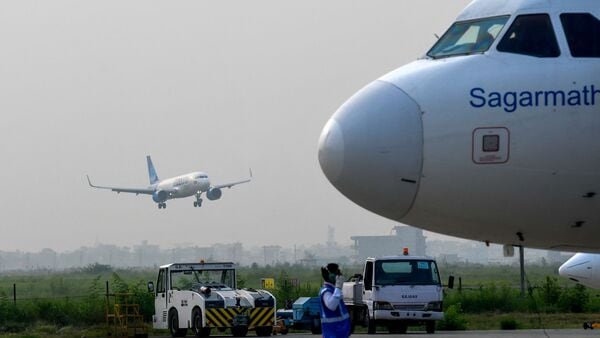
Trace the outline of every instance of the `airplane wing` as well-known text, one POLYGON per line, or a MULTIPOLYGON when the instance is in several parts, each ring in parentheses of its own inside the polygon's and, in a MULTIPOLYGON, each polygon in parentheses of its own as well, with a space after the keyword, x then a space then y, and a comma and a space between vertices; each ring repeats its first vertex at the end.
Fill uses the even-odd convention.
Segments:
POLYGON ((223 188, 230 188, 236 185, 237 185, 249 182, 253 179, 252 172, 250 169, 250 178, 245 180, 234 182, 223 184, 213 186, 212 188, 222 189, 223 188))
POLYGON ((90 187, 101 189, 108 189, 115 192, 120 193, 122 192, 127 193, 135 193, 136 195, 141 194, 147 194, 152 195, 155 191, 155 189, 149 188, 127 188, 115 187, 99 186, 93 185, 89 177, 89 176, 86 175, 90 187))

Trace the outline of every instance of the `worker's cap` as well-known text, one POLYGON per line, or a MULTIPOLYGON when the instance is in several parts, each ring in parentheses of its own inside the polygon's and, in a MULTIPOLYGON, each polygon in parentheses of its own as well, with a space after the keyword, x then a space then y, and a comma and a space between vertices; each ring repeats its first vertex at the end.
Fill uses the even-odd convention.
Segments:
POLYGON ((329 264, 322 266, 321 269, 322 276, 323 278, 326 282, 335 283, 335 276, 342 274, 339 268, 339 265, 335 263, 329 263, 329 264))

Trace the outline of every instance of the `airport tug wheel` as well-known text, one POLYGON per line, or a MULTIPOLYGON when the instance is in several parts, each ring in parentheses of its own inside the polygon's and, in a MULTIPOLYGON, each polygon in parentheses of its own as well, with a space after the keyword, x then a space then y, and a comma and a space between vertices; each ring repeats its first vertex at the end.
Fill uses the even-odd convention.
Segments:
POLYGON ((247 335, 248 331, 248 327, 246 326, 235 326, 231 328, 231 332, 234 337, 244 337, 247 335))
POLYGON ((172 337, 185 337, 187 330, 185 329, 180 329, 179 327, 178 314, 176 310, 172 309, 169 313, 169 330, 171 334, 172 337))
POLYGON ((271 335, 273 331, 273 327, 271 326, 260 326, 262 327, 257 327, 255 331, 257 336, 263 336, 261 337, 269 336, 271 335))
POLYGON ((196 337, 206 337, 210 336, 211 327, 203 327, 202 324, 202 313, 200 309, 201 308, 195 308, 193 312, 192 313, 192 328, 196 337))

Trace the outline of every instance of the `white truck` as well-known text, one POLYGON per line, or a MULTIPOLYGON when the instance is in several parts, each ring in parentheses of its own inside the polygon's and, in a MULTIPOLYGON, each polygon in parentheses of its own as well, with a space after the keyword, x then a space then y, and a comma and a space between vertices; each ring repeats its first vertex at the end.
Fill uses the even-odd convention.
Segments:
MULTIPOLYGON (((367 259, 362 274, 355 275, 349 282, 344 283, 343 288, 344 301, 348 308, 351 318, 352 324, 362 324, 366 326, 369 334, 375 334, 378 325, 386 325, 390 333, 405 333, 409 325, 425 325, 427 333, 435 333, 435 322, 444 318, 443 307, 443 289, 435 260, 425 257, 409 256, 406 250, 404 256, 391 256, 367 259)), ((450 276, 447 287, 452 288, 454 277, 450 276)))
POLYGON ((275 319, 275 307, 276 301, 272 294, 265 290, 245 289, 237 289, 235 264, 230 262, 221 263, 175 263, 161 266, 158 275, 155 288, 153 282, 148 282, 148 290, 155 295, 155 314, 153 318, 153 328, 158 329, 168 329, 173 337, 184 337, 190 328, 197 337, 205 337, 210 335, 212 329, 223 331, 230 329, 233 336, 240 337, 246 336, 249 330, 254 330, 257 336, 267 336, 271 335, 275 319))

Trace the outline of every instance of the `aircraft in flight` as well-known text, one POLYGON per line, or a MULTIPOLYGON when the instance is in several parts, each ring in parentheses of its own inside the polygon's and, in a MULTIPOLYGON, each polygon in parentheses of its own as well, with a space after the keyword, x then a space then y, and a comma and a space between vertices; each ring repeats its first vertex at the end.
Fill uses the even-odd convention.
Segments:
POLYGON ((93 184, 87 175, 89 185, 93 188, 104 189, 108 189, 118 193, 124 192, 125 193, 146 194, 152 196, 153 201, 157 203, 159 209, 166 209, 166 200, 195 196, 194 207, 201 207, 203 201, 201 197, 204 192, 210 201, 221 199, 223 188, 230 188, 239 184, 250 182, 252 178, 252 173, 250 170, 250 178, 235 182, 216 185, 212 185, 207 174, 203 172, 193 172, 171 178, 160 180, 155 169, 150 156, 147 156, 147 162, 150 185, 145 188, 130 188, 120 187, 98 186, 93 184))
POLYGON ((387 218, 434 232, 485 242, 566 251, 600 252, 600 75, 600 0, 475 0, 466 7, 447 31, 422 58, 397 69, 367 85, 343 104, 327 122, 320 137, 318 157, 322 170, 332 185, 348 198, 364 208, 387 218))

